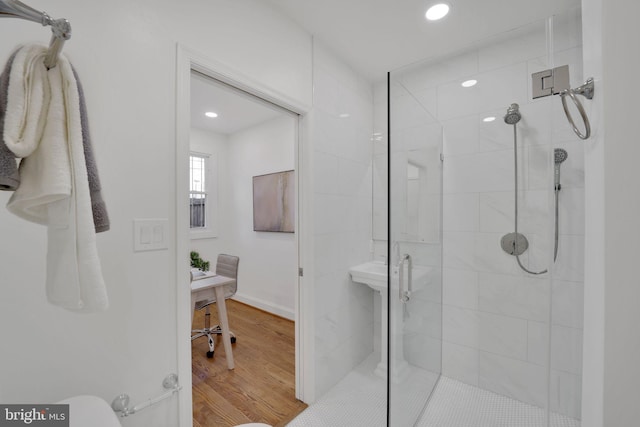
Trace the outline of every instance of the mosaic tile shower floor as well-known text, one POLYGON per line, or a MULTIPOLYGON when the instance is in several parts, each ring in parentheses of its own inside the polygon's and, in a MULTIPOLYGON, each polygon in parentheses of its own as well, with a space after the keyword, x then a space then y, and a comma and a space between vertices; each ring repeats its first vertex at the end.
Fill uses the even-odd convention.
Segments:
MULTIPOLYGON (((435 389, 428 406, 417 423, 413 424, 411 420, 416 420, 423 408, 423 397, 433 386, 437 378, 433 373, 421 369, 411 368, 409 379, 396 393, 393 398, 404 403, 397 413, 392 413, 395 427, 545 427, 544 410, 528 404, 442 376, 435 389)), ((301 413, 298 417, 289 423, 286 427, 386 427, 386 382, 372 373, 377 362, 377 357, 369 357, 314 404, 301 413)), ((551 427, 580 427, 580 421, 559 414, 551 413, 551 427)))

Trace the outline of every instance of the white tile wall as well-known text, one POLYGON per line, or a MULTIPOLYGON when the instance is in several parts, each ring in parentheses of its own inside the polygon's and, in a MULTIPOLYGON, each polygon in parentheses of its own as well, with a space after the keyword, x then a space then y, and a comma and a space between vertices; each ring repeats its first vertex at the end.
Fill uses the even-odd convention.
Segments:
POLYGON ((372 225, 371 160, 373 149, 371 141, 373 109, 372 87, 346 66, 320 44, 316 43, 314 50, 314 95, 311 142, 313 149, 314 190, 313 195, 314 227, 315 345, 316 396, 321 396, 370 354, 374 345, 374 307, 373 292, 370 288, 351 282, 348 268, 370 259, 369 245, 372 225), (347 113, 349 117, 339 117, 347 113))
MULTIPOLYGON (((479 134, 478 137, 478 151, 483 152, 490 152, 500 150, 513 150, 513 128, 504 124, 503 117, 506 114, 504 105, 502 108, 489 110, 478 115, 473 116, 478 123, 479 134), (495 117, 495 121, 486 122, 482 120, 488 117, 495 117)), ((522 106, 522 112, 524 115, 524 106, 522 106)), ((524 119, 520 121, 524 124, 524 119)))
POLYGON ((475 75, 478 70, 478 54, 475 50, 455 56, 445 61, 435 61, 422 64, 416 64, 393 74, 394 80, 402 82, 403 86, 413 93, 428 88, 435 88, 442 82, 460 81, 461 82, 475 75))
POLYGON ((460 345, 445 341, 443 343, 443 357, 442 372, 447 376, 474 386, 478 386, 479 360, 479 351, 477 348, 460 345))
POLYGON ((443 288, 443 303, 447 305, 462 308, 477 310, 479 305, 479 297, 478 272, 470 270, 445 269, 443 272, 443 279, 447 286, 443 288))
POLYGON ((443 339, 447 342, 474 348, 479 348, 479 341, 480 315, 479 311, 443 305, 443 339))
POLYGON ((447 194, 443 195, 443 230, 446 232, 475 232, 479 230, 480 213, 479 212, 479 193, 463 193, 461 194, 447 194))
MULTIPOLYGON (((567 122, 558 97, 531 100, 530 73, 569 63, 573 87, 583 83, 579 12, 554 17, 554 57, 548 61, 545 22, 539 22, 497 38, 476 49, 442 61, 414 65, 394 74, 392 109, 392 172, 402 164, 402 150, 420 140, 420 133, 441 126, 445 160, 443 168, 442 306, 442 371, 444 375, 544 408, 549 392, 552 410, 574 417, 580 417, 584 229, 584 145, 573 133, 567 122), (522 263, 535 272, 550 267, 550 254, 553 249, 553 148, 565 148, 570 156, 561 166, 559 256, 549 275, 533 276, 522 272, 513 257, 503 252, 499 244, 502 236, 514 228, 514 174, 513 129, 502 120, 508 106, 514 102, 519 104, 523 118, 518 124, 519 230, 528 236, 530 248, 521 258, 522 263), (478 85, 466 89, 459 84, 469 78, 478 79, 478 85), (482 122, 489 115, 497 118, 492 122, 482 122), (547 369, 551 369, 551 382, 547 384, 547 369)), ((395 205, 405 197, 401 186, 396 182, 392 188, 392 221, 396 230, 402 230, 402 210, 395 205)), ((409 360, 425 347, 416 340, 404 348, 409 360)), ((376 209, 373 217, 381 219, 387 216, 376 209)), ((415 247, 404 244, 403 249, 415 251, 415 247)))
POLYGON ((578 375, 581 374, 582 366, 582 329, 569 328, 562 326, 553 325, 551 335, 551 345, 553 350, 551 354, 551 367, 556 370, 571 373, 578 375))
POLYGON ((527 360, 528 362, 542 366, 548 366, 549 335, 549 324, 545 322, 528 321, 528 347, 527 360))
POLYGON ((479 273, 478 284, 479 292, 478 307, 482 311, 520 319, 546 322, 549 317, 549 287, 548 280, 524 276, 519 277, 489 273, 479 273))
POLYGON ((526 360, 527 354, 527 322, 526 320, 488 313, 482 312, 478 312, 479 323, 478 330, 479 334, 478 345, 478 349, 519 360, 526 360))
POLYGON ((584 311, 584 306, 582 302, 584 298, 584 288, 581 282, 574 282, 555 280, 553 284, 552 311, 552 324, 570 327, 578 329, 582 329, 583 325, 584 311))
MULTIPOLYGON (((408 362, 413 366, 421 368, 434 373, 440 373, 442 362, 441 351, 433 351, 441 348, 442 342, 440 338, 433 338, 424 334, 406 332, 403 338, 404 348, 405 353, 409 356, 408 362)), ((423 395, 426 398, 428 394, 423 395)))
POLYGON ((443 245, 442 249, 443 265, 444 269, 467 270, 476 270, 476 247, 474 233, 454 232, 451 231, 443 233, 443 245))
POLYGON ((416 292, 407 305, 406 310, 406 316, 404 320, 404 332, 418 334, 438 339, 442 339, 442 329, 440 326, 440 320, 442 317, 442 305, 436 302, 427 301, 419 298, 422 292, 416 292))
POLYGON ((543 408, 546 404, 547 386, 547 376, 545 367, 531 364, 514 359, 480 351, 479 364, 479 387, 529 403, 543 408))
POLYGON ((554 267, 555 278, 559 280, 578 282, 582 283, 584 280, 584 235, 565 235, 563 234, 559 236, 559 247, 557 261, 554 267))
POLYGON ((521 63, 526 61, 532 57, 541 56, 546 57, 546 47, 544 43, 540 43, 540 40, 545 40, 546 34, 545 23, 540 21, 518 29, 499 35, 493 42, 489 41, 478 49, 478 66, 480 71, 491 70, 513 64, 515 62, 521 63))
POLYGON ((582 376, 553 370, 551 372, 551 385, 550 389, 551 411, 567 415, 574 418, 581 418, 581 398, 582 376))
POLYGON ((444 136, 443 150, 444 156, 454 155, 473 154, 478 151, 479 137, 479 129, 480 125, 476 115, 469 116, 447 120, 442 122, 443 126, 447 131, 444 136))

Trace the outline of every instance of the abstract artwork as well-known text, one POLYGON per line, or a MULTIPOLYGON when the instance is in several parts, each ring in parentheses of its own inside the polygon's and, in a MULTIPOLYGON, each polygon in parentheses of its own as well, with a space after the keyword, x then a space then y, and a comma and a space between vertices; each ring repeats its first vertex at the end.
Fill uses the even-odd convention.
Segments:
POLYGON ((295 230, 295 175, 293 170, 262 175, 253 177, 253 213, 254 231, 279 232, 293 233, 295 230))

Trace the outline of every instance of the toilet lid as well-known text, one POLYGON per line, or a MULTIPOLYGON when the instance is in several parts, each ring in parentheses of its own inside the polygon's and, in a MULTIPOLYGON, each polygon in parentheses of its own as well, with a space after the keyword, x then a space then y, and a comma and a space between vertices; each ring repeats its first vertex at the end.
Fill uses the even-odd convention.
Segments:
POLYGON ((121 427, 119 420, 108 403, 102 399, 96 396, 84 395, 69 398, 59 402, 59 404, 69 404, 70 413, 69 415, 70 427, 121 427))

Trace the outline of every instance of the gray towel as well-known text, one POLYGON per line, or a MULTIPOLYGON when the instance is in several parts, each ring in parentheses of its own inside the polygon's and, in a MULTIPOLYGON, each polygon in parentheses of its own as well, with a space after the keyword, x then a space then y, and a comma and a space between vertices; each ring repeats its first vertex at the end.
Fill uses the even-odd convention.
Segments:
POLYGON ((15 51, 9 59, 0 77, 0 190, 14 191, 18 188, 20 181, 17 165, 16 157, 12 151, 5 144, 3 135, 5 115, 6 110, 9 79, 10 72, 16 53, 15 51))
MULTIPOLYGON (((93 220, 96 234, 110 229, 110 223, 105 203, 102 197, 99 176, 91 142, 86 104, 83 89, 75 69, 73 71, 78 89, 80 101, 80 110, 84 153, 92 206, 93 220)), ((20 183, 20 179, 15 154, 4 144, 4 119, 6 109, 10 70, 17 51, 17 49, 10 57, 0 78, 0 190, 16 191, 20 183)))
POLYGON ((110 224, 106 205, 102 197, 100 180, 91 142, 86 104, 83 88, 75 68, 72 68, 74 76, 76 80, 79 96, 82 133, 85 161, 87 167, 87 171, 95 230, 97 233, 109 230, 110 224))

